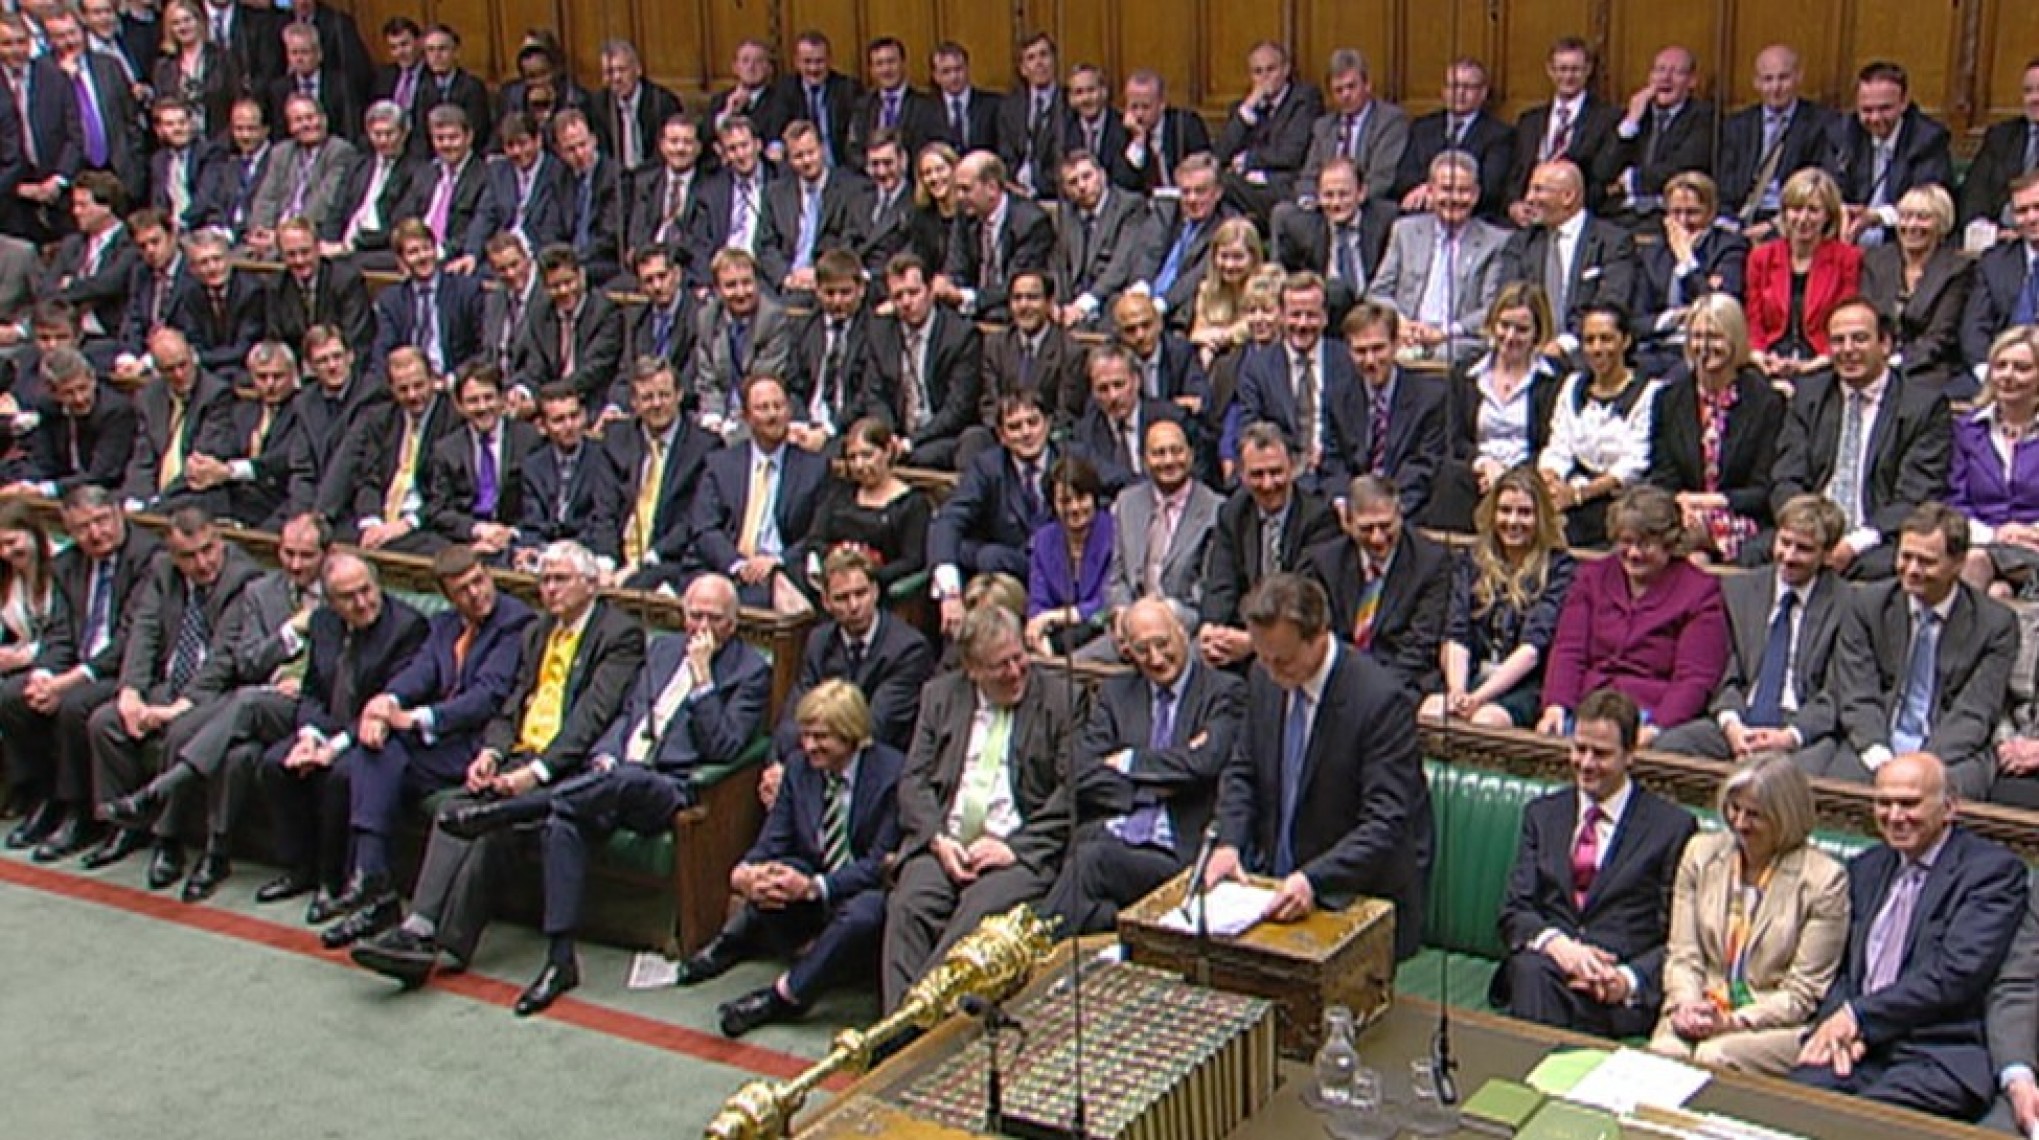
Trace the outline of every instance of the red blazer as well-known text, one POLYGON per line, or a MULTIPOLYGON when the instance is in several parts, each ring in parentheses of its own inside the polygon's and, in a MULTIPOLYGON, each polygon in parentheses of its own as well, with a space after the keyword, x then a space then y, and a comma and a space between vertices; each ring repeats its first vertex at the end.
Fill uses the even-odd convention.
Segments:
MULTIPOLYGON (((1752 349, 1765 352, 1783 336, 1788 326, 1791 297, 1791 262, 1788 242, 1778 239, 1764 243, 1752 251, 1746 264, 1745 305, 1752 349)), ((1858 293, 1862 255, 1857 246, 1830 238, 1817 246, 1805 290, 1803 326, 1807 340, 1821 356, 1828 352, 1827 319, 1839 302, 1858 293)))

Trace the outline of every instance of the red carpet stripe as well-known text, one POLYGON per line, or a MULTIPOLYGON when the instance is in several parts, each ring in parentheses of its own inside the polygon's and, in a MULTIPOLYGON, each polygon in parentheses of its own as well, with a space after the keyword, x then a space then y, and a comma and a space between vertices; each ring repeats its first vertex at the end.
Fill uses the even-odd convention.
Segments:
MULTIPOLYGON (((171 897, 10 860, 0 859, 0 881, 354 969, 344 953, 324 950, 313 931, 209 907, 185 904, 171 897)), ((567 997, 542 1016, 591 1031, 695 1059, 736 1068, 775 1079, 790 1079, 809 1067, 809 1061, 783 1052, 745 1044, 662 1021, 567 997)), ((521 990, 514 984, 470 973, 438 977, 430 984, 435 988, 507 1009, 521 990)), ((850 1081, 837 1077, 822 1087, 839 1092, 850 1081)))

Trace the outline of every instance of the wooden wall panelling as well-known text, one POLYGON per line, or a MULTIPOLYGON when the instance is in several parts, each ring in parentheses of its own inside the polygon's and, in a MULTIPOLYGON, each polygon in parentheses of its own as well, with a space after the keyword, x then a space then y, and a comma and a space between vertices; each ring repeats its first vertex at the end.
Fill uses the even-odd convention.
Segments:
POLYGON ((1127 6, 1118 16, 1115 34, 1115 66, 1112 77, 1114 105, 1122 109, 1125 76, 1135 69, 1151 69, 1163 77, 1171 104, 1196 107, 1202 94, 1198 88, 1202 13, 1207 6, 1199 0, 1172 0, 1174 2, 1127 6))
POLYGON ((838 44, 836 53, 840 60, 838 67, 863 79, 864 45, 882 36, 893 36, 905 43, 907 70, 910 83, 925 88, 931 85, 926 60, 937 41, 937 0, 865 0, 861 16, 862 41, 856 45, 838 44))
POLYGON ((702 96, 711 85, 710 76, 727 67, 728 53, 718 60, 711 57, 707 47, 705 14, 700 6, 671 5, 662 0, 632 0, 639 30, 636 42, 644 59, 648 76, 680 93, 690 113, 702 107, 702 96))
POLYGON ((2022 83, 2026 62, 2039 54, 2039 5, 2027 0, 1991 0, 1985 8, 1981 25, 1981 40, 1977 54, 1977 127, 2023 114, 2022 83))
MULTIPOLYGON (((744 39, 756 39, 769 43, 774 15, 766 9, 778 0, 748 0, 740 6, 732 0, 700 0, 708 89, 724 88, 732 82, 730 66, 737 44, 744 39)), ((790 68, 791 34, 788 30, 788 42, 778 45, 782 75, 790 68)), ((598 2, 600 0, 572 0, 577 3, 598 2)))
MULTIPOLYGON (((498 74, 495 81, 499 84, 516 79, 516 55, 528 30, 549 27, 567 38, 571 55, 572 43, 560 13, 566 3, 582 4, 587 0, 488 0, 497 15, 495 27, 495 50, 498 74)), ((599 69, 585 73, 576 68, 576 78, 585 83, 599 80, 599 69)), ((470 43, 473 37, 463 34, 463 43, 470 43)))
MULTIPOLYGON (((1134 3, 1105 4, 1090 0, 1036 0, 1028 5, 1034 26, 1048 31, 1056 41, 1062 75, 1079 63, 1093 64, 1104 69, 1109 83, 1116 84, 1120 71, 1113 28, 1121 9, 1135 7, 1134 3)), ((1140 2, 1137 7, 1151 19, 1155 7, 1140 2)))
POLYGON ((1835 78, 1834 95, 1844 106, 1853 102, 1853 73, 1870 60, 1883 59, 1901 62, 1909 74, 1911 96, 1929 114, 1942 117, 1948 105, 1959 16, 1958 0, 1924 4, 1917 0, 1845 0, 1843 73, 1835 78))
POLYGON ((1407 0, 1305 0, 1297 10, 1297 75, 1325 89, 1329 59, 1334 50, 1354 48, 1365 54, 1376 93, 1385 98, 1390 97, 1398 71, 1396 41, 1398 10, 1407 0))
POLYGON ((602 85, 600 45, 611 38, 620 38, 641 46, 644 42, 637 0, 603 0, 599 2, 584 0, 567 0, 561 5, 566 24, 559 29, 566 40, 571 67, 578 80, 592 92, 602 85))
POLYGON ((1718 42, 1722 25, 1731 19, 1729 8, 1736 0, 1689 0, 1683 3, 1617 3, 1611 8, 1610 36, 1603 65, 1607 81, 1601 93, 1618 105, 1624 105, 1629 96, 1647 84, 1656 53, 1666 46, 1686 46, 1696 57, 1702 96, 1711 98, 1719 88, 1718 42))
MULTIPOLYGON (((1231 104, 1243 97, 1251 85, 1246 58, 1255 43, 1265 40, 1285 42, 1289 13, 1283 3, 1240 3, 1235 0, 1218 0, 1206 6, 1206 50, 1200 87, 1203 107, 1217 120, 1231 104)), ((1315 83, 1322 64, 1299 59, 1296 75, 1315 83)))
POLYGON ((461 41, 460 56, 462 68, 492 84, 502 75, 513 69, 513 59, 502 54, 495 28, 500 19, 500 9, 490 0, 432 0, 427 9, 433 21, 447 24, 459 32, 461 41))
POLYGON ((818 30, 830 39, 832 60, 836 70, 861 80, 863 75, 862 48, 865 38, 861 24, 864 4, 835 0, 763 0, 781 4, 783 14, 783 40, 779 46, 782 72, 791 73, 796 38, 805 31, 818 30))
POLYGON ((1575 35, 1591 39, 1595 0, 1538 0, 1532 4, 1497 0, 1501 22, 1496 57, 1488 61, 1494 80, 1497 113, 1511 122, 1530 106, 1549 99, 1550 87, 1546 72, 1546 59, 1550 44, 1560 36, 1575 35))
MULTIPOLYGON (((1413 116, 1440 109, 1446 67, 1453 59, 1468 56, 1490 63, 1496 59, 1501 13, 1499 0, 1445 0, 1400 0, 1397 27, 1398 46, 1391 67, 1391 96, 1413 116)), ((1376 92, 1383 92, 1381 76, 1375 78, 1376 92)))
MULTIPOLYGON (((1012 82, 1016 68, 1014 25, 1010 4, 990 0, 935 0, 935 22, 938 40, 952 40, 965 46, 970 53, 973 81, 982 87, 1003 92, 1012 82)), ((922 51, 914 61, 913 73, 923 85, 931 82, 927 53, 922 51)))
POLYGON ((1702 67, 1720 77, 1715 86, 1716 93, 1724 93, 1730 106, 1736 108, 1755 102, 1754 65, 1756 55, 1771 44, 1789 44, 1799 53, 1802 75, 1801 94, 1817 102, 1832 102, 1838 90, 1852 91, 1852 86, 1836 88, 1836 79, 1844 69, 1840 63, 1841 0, 1795 0, 1785 3, 1739 0, 1730 10, 1730 46, 1725 60, 1703 61, 1702 67))

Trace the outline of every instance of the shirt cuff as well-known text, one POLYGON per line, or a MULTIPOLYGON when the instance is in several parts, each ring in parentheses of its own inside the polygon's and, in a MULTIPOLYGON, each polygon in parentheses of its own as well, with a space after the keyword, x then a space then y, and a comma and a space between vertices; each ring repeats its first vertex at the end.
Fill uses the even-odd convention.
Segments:
POLYGON ((959 290, 960 301, 957 307, 960 312, 967 316, 975 315, 978 302, 978 291, 974 288, 959 290))
POLYGON ((2035 1078, 2034 1070, 2026 1064, 2016 1063, 2004 1066, 1998 1076, 1998 1085, 2000 1090, 2008 1091, 2011 1085, 2021 1081, 2039 1083, 2039 1078, 2035 1078))
POLYGON ((1848 533, 1844 539, 1858 556, 1882 544, 1883 537, 1880 531, 1870 526, 1862 526, 1848 533))
POLYGON ((251 460, 243 459, 235 459, 228 462, 230 480, 237 482, 253 482, 256 477, 254 464, 251 460))
POLYGON ((326 743, 336 755, 343 753, 349 749, 353 743, 350 733, 344 731, 326 741, 326 743))
POLYGON ((1631 140, 1637 138, 1641 132, 1641 127, 1639 123, 1624 118, 1617 127, 1617 135, 1624 140, 1631 140))
POLYGON ((1736 711, 1726 710, 1717 715, 1716 722, 1723 732, 1731 732, 1742 725, 1742 719, 1736 711))
POLYGON ((942 564, 935 568, 933 576, 933 592, 937 599, 960 595, 962 586, 959 569, 951 564, 942 564))
POLYGON ((1627 984, 1628 993, 1622 1005, 1627 1008, 1634 1008, 1638 1006, 1640 995, 1640 986, 1638 977, 1631 967, 1624 964, 1616 967, 1617 971, 1624 979, 1627 984))
POLYGON ((1894 757, 1892 751, 1888 746, 1879 744, 1872 746, 1861 753, 1860 759, 1864 766, 1873 773, 1894 757))
POLYGON ((830 890, 827 875, 816 875, 814 879, 817 891, 817 901, 824 906, 830 904, 830 890))
POLYGON ((283 646, 287 657, 294 658, 304 649, 304 641, 292 623, 287 622, 278 629, 276 636, 283 646))
POLYGON ((1969 534, 1971 546, 1986 545, 1994 541, 1996 531, 1995 527, 1978 519, 1969 519, 1969 534))
POLYGON ((1561 931, 1556 928, 1545 928, 1536 935, 1529 943, 1529 949, 1539 953, 1543 952, 1551 942, 1562 935, 1561 931))
POLYGON ((533 760, 528 767, 538 776, 538 781, 541 786, 552 783, 552 773, 548 766, 541 760, 533 760))
POLYGON ((435 712, 431 706, 423 706, 413 711, 412 715, 421 740, 428 745, 435 745, 438 741, 435 712))

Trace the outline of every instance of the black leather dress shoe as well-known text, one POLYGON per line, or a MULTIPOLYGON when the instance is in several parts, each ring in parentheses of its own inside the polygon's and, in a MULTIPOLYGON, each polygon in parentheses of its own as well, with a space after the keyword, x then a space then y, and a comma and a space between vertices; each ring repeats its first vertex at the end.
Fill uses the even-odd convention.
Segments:
POLYGON ((675 984, 681 986, 692 986, 722 975, 743 959, 741 948, 730 938, 719 934, 693 955, 682 961, 678 967, 675 984))
POLYGON ((158 839, 147 869, 146 882, 151 891, 165 889, 183 877, 185 869, 185 854, 182 844, 176 840, 158 839))
POLYGON ((520 994, 513 1008, 515 1016, 524 1017, 541 1012, 549 1007, 559 998, 577 987, 580 981, 577 964, 562 965, 549 962, 534 981, 520 994))
POLYGON ((509 800, 480 803, 465 803, 447 810, 439 818, 438 827, 456 838, 471 841, 510 826, 517 821, 518 813, 509 800))
POLYGON ((85 870, 97 870, 119 862, 148 845, 151 836, 144 832, 115 828, 100 844, 84 856, 80 864, 85 870))
POLYGON ((379 881, 374 883, 357 882, 342 892, 326 891, 315 898, 307 909, 306 922, 311 925, 323 925, 335 919, 350 915, 388 892, 386 886, 379 881))
POLYGON ((738 1038, 763 1025, 792 1018, 802 1012, 800 1008, 781 997, 775 985, 767 985, 720 1005, 718 1011, 721 1030, 726 1037, 738 1038))
POLYGON ((160 799, 145 789, 135 793, 102 803, 99 807, 98 814, 100 818, 117 826, 133 829, 145 829, 154 823, 162 805, 160 799))
POLYGON ((63 820, 62 808, 52 800, 44 800, 31 808, 17 826, 10 830, 5 839, 6 849, 19 850, 34 848, 49 838, 63 820))
POLYGON ((323 931, 320 936, 321 945, 328 949, 340 949, 382 932, 396 925, 402 918, 400 902, 393 893, 385 893, 380 897, 354 910, 343 919, 323 931))
POLYGON ((253 897, 258 904, 267 904, 292 899, 316 889, 316 876, 310 872, 292 870, 278 876, 261 885, 253 897))
POLYGON ((33 852, 31 858, 36 863, 54 862, 90 848, 101 839, 99 827, 81 812, 71 812, 60 806, 56 809, 62 816, 52 831, 33 852))
POLYGON ((433 941, 408 932, 400 926, 354 945, 351 951, 352 960, 358 965, 398 981, 405 990, 414 989, 428 981, 436 966, 440 952, 433 941))
POLYGON ((199 860, 184 885, 180 897, 184 903, 197 903, 213 895, 219 887, 231 874, 231 862, 223 852, 207 851, 199 860))

